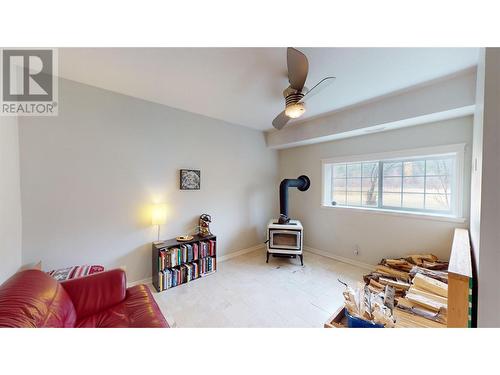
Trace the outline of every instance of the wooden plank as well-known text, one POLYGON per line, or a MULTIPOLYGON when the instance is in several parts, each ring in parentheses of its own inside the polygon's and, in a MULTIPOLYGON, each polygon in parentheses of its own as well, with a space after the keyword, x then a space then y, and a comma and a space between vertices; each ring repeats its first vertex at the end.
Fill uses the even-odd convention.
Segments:
POLYGON ((469 298, 470 288, 469 286, 470 278, 466 276, 450 273, 449 276, 448 299, 448 327, 453 328, 468 328, 470 319, 469 312, 469 298))
POLYGON ((396 308, 394 311, 394 315, 396 319, 396 328, 446 328, 446 325, 429 319, 424 318, 396 308))
POLYGON ((346 328, 347 326, 347 319, 345 316, 344 310, 344 306, 340 306, 337 310, 328 320, 324 325, 324 328, 346 328))
POLYGON ((469 231, 466 229, 457 228, 455 229, 449 265, 448 288, 448 327, 463 328, 469 327, 471 323, 470 310, 471 309, 469 297, 470 297, 472 280, 472 264, 469 231))
POLYGON ((417 273, 413 279, 413 284, 418 288, 425 291, 428 291, 441 296, 447 298, 448 294, 448 285, 442 282, 424 275, 419 273, 417 273))
POLYGON ((469 233, 467 229, 456 228, 454 234, 453 242, 452 247, 449 264, 448 271, 458 275, 466 276, 472 279, 472 267, 471 254, 469 233))

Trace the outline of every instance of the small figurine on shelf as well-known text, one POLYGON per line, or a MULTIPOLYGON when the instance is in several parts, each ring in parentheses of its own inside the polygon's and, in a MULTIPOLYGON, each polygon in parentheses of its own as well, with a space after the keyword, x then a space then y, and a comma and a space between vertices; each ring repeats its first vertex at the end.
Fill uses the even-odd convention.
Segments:
POLYGON ((212 235, 211 231, 210 233, 209 223, 211 223, 211 216, 207 214, 202 214, 199 219, 199 235, 202 237, 206 237, 212 235))

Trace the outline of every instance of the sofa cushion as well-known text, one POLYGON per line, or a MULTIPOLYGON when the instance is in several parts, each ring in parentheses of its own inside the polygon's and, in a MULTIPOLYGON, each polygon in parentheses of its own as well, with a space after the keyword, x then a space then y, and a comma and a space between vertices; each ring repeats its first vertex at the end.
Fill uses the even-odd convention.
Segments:
POLYGON ((56 280, 39 270, 32 269, 19 272, 14 275, 2 284, 0 288, 0 327, 73 327, 76 320, 76 313, 73 304, 65 290, 56 280))
POLYGON ((76 327, 83 328, 168 328, 168 324, 163 316, 150 291, 146 285, 138 285, 127 289, 126 296, 124 301, 110 308, 80 320, 76 322, 76 327))
POLYGON ((108 271, 61 282, 61 284, 71 299, 75 308, 77 315, 77 321, 95 314, 117 305, 125 300, 126 296, 126 274, 121 268, 108 271))

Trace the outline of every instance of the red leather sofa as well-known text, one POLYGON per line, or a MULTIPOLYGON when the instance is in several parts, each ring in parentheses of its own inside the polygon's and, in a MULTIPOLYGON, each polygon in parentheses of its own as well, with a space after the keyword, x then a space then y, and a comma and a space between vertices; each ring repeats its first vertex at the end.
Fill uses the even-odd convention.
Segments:
POLYGON ((40 270, 27 270, 16 273, 0 286, 0 327, 75 327, 80 328, 143 327, 168 328, 167 323, 147 286, 139 285, 127 289, 125 271, 118 269, 108 271, 62 282, 58 282, 40 270))

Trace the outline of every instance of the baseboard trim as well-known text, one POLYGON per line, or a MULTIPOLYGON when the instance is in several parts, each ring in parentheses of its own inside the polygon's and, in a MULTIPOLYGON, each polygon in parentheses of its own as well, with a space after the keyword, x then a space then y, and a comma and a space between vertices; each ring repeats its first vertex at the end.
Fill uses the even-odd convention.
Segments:
POLYGON ((143 284, 151 284, 152 282, 152 278, 150 277, 147 278, 131 282, 127 282, 127 287, 130 287, 143 284))
POLYGON ((376 267, 373 265, 361 262, 348 258, 340 256, 321 250, 306 246, 304 246, 304 251, 329 258, 348 264, 369 270, 369 271, 373 271, 376 267))
POLYGON ((223 262, 234 258, 248 253, 256 251, 262 249, 264 249, 265 245, 264 244, 260 244, 249 248, 239 250, 228 254, 217 258, 218 263, 219 262, 223 262))

